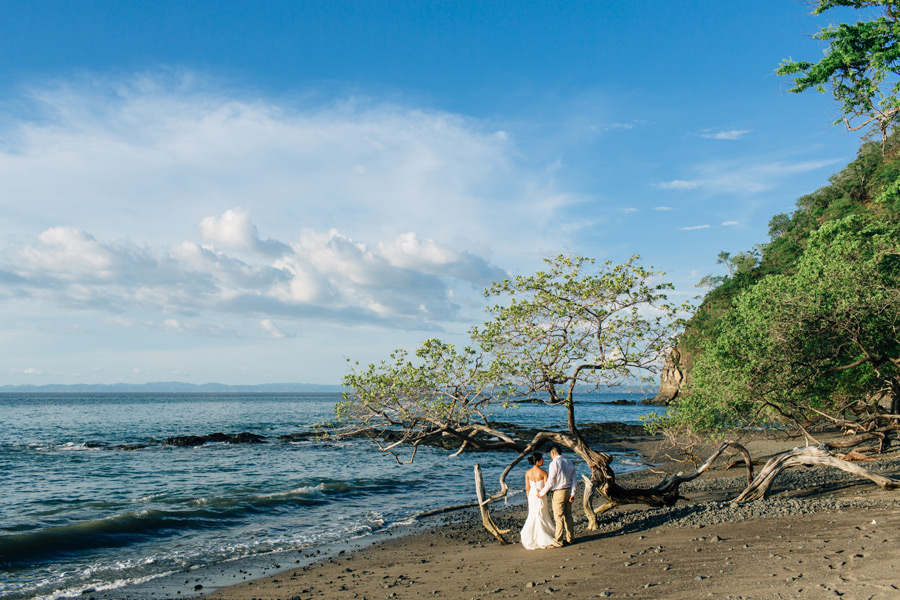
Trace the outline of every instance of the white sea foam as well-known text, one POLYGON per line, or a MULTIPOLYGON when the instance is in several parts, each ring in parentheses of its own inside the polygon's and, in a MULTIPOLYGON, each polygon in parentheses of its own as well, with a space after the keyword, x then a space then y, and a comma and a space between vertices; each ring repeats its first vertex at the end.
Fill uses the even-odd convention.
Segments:
POLYGON ((170 571, 142 577, 119 579, 113 581, 102 583, 83 585, 60 590, 55 590, 48 594, 35 596, 32 600, 57 600, 61 598, 71 598, 78 597, 92 592, 107 591, 117 589, 131 585, 137 585, 170 575, 177 571, 170 571))
POLYGON ((294 489, 266 494, 261 494, 254 497, 262 499, 280 498, 298 496, 320 496, 325 495, 326 490, 325 485, 322 483, 315 486, 304 486, 294 489))
POLYGON ((90 447, 84 442, 67 442, 55 447, 49 446, 43 449, 56 449, 62 451, 98 451, 102 448, 95 447, 90 447))
POLYGON ((134 503, 138 503, 151 502, 164 497, 166 495, 157 493, 158 494, 152 494, 137 498, 133 498, 128 501, 134 503))

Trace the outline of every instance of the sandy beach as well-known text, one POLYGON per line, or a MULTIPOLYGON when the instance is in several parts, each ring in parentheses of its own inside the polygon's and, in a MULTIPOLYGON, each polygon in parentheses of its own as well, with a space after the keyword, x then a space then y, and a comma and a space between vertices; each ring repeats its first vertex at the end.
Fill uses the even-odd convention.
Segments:
MULTIPOLYGON (((900 599, 900 523, 900 492, 884 492, 873 484, 831 468, 793 468, 777 478, 768 499, 737 504, 729 502, 746 485, 744 467, 725 468, 729 460, 721 457, 710 472, 681 487, 686 498, 673 507, 620 506, 601 516, 599 531, 586 531, 586 518, 576 509, 576 542, 562 549, 526 551, 519 543, 517 531, 525 519, 525 506, 497 507, 493 511, 500 526, 512 529, 509 545, 501 545, 482 528, 475 510, 447 514, 435 528, 384 541, 357 551, 217 590, 207 596, 212 600, 439 598, 450 599, 553 598, 706 598, 739 599, 799 598, 900 599)), ((770 455, 804 444, 803 440, 761 436, 745 442, 760 467, 770 455)), ((862 465, 875 472, 895 477, 900 468, 900 453, 893 451, 862 465)), ((663 463, 659 439, 649 437, 626 440, 626 444, 663 463)), ((619 478, 626 487, 652 485, 662 475, 647 470, 619 478)), ((692 465, 664 462, 656 471, 692 470, 692 465)))

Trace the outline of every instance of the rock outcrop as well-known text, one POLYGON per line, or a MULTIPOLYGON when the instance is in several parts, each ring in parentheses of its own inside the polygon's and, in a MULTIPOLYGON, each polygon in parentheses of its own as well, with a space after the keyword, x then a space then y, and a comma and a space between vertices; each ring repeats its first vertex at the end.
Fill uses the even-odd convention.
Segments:
POLYGON ((163 445, 187 447, 199 446, 209 442, 214 442, 236 444, 256 444, 265 443, 265 437, 246 432, 242 432, 237 434, 214 433, 204 436, 192 436, 194 435, 170 437, 162 441, 163 445))
POLYGON ((682 353, 677 346, 672 348, 666 358, 664 367, 660 374, 660 388, 656 396, 649 404, 665 406, 677 397, 679 392, 686 381, 686 371, 682 363, 682 353))

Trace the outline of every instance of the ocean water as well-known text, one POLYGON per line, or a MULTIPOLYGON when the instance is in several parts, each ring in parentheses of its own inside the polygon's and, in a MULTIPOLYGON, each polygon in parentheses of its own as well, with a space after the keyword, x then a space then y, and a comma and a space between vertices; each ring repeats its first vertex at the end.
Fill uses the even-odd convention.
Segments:
MULTIPOLYGON (((381 455, 370 442, 362 440, 334 442, 278 440, 276 436, 303 431, 330 418, 340 394, 0 394, 0 599, 63 598, 112 591, 126 595, 129 590, 172 574, 212 567, 243 558, 322 549, 406 526, 419 513, 474 500, 473 464, 482 464, 489 493, 497 487, 498 476, 513 455, 506 453, 471 453, 451 458, 447 452, 432 448, 420 449, 413 464, 403 465, 381 455), (248 432, 267 437, 264 444, 209 443, 195 447, 153 445, 127 450, 121 446, 185 435, 207 434, 248 432)), ((603 404, 619 398, 640 399, 645 395, 616 392, 590 395, 579 407, 580 422, 618 421, 634 424, 654 407, 603 404)), ((503 421, 555 427, 564 422, 563 408, 524 404, 495 416, 503 421)), ((613 465, 619 473, 644 466, 638 458, 619 455, 613 465)), ((514 485, 527 466, 521 465, 508 480, 514 485)))

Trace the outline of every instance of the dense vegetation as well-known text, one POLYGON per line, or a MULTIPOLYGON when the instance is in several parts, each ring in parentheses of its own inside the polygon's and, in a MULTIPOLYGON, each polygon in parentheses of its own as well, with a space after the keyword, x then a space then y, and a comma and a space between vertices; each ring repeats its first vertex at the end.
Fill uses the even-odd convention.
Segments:
POLYGON ((690 361, 691 383, 666 416, 653 424, 672 432, 698 433, 779 421, 803 427, 820 420, 844 421, 880 412, 900 410, 900 140, 895 133, 887 138, 884 154, 878 142, 863 143, 855 160, 830 179, 830 184, 798 200, 793 214, 779 214, 770 219, 770 242, 738 255, 720 254, 720 261, 728 267, 729 275, 703 278, 712 287, 680 339, 680 346, 690 361))

